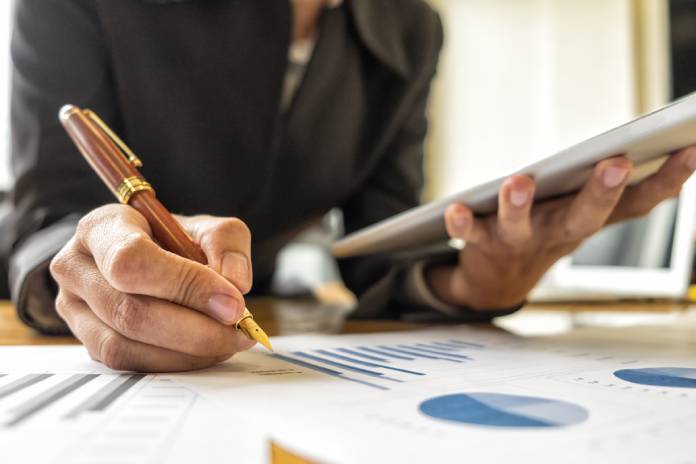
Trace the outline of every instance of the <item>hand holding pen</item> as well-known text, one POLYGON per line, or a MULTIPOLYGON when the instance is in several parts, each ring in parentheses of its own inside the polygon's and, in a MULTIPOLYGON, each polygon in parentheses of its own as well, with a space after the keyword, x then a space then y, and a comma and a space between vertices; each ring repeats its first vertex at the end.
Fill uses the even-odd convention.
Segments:
POLYGON ((250 348, 257 341, 267 344, 268 340, 246 309, 243 295, 251 289, 252 278, 249 229, 239 219, 204 216, 173 219, 155 197, 153 189, 136 171, 139 161, 130 151, 114 151, 121 143, 94 114, 69 106, 61 112, 62 122, 86 158, 124 204, 105 205, 92 211, 81 220, 75 234, 51 263, 51 272, 59 286, 56 309, 95 359, 114 369, 144 371, 174 371, 204 368, 227 359, 235 353, 250 348))

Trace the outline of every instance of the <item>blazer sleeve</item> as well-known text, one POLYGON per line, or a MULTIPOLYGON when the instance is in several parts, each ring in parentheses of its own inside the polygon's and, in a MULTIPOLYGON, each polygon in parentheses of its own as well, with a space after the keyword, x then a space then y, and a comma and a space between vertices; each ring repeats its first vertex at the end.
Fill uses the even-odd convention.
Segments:
MULTIPOLYGON (((359 192, 342 205, 345 232, 350 233, 418 205, 424 181, 423 167, 424 153, 424 142, 428 128, 426 109, 443 39, 442 25, 436 13, 432 12, 432 21, 420 22, 429 26, 421 29, 419 42, 423 48, 417 69, 412 70, 411 81, 406 84, 412 87, 406 94, 409 101, 404 103, 400 125, 372 174, 361 187, 359 192)), ((358 297, 359 303, 355 316, 368 318, 399 318, 407 308, 397 294, 410 263, 396 261, 392 256, 376 255, 372 256, 341 259, 339 265, 344 282, 358 297)))
POLYGON ((91 108, 112 124, 116 112, 108 62, 94 2, 90 0, 24 0, 16 4, 11 50, 13 64, 11 106, 12 168, 15 181, 10 197, 11 209, 0 225, 0 249, 11 295, 16 305, 19 317, 27 324, 45 333, 65 333, 68 329, 54 311, 54 300, 57 289, 48 272, 49 261, 72 235, 78 220, 84 213, 112 199, 74 147, 58 121, 57 113, 66 102, 91 108))
MULTIPOLYGON (((457 251, 445 246, 419 252, 408 257, 404 255, 379 255, 338 260, 344 283, 358 296, 358 306, 352 316, 358 318, 375 318, 421 320, 442 320, 464 322, 483 322, 495 317, 512 313, 522 306, 486 312, 474 311, 469 308, 452 306, 438 300, 429 289, 423 277, 424 269, 433 264, 449 263, 455 264, 457 260, 457 251)), ((352 232, 419 205, 424 179, 423 171, 424 143, 428 128, 426 112, 432 81, 436 73, 437 63, 443 40, 443 31, 439 16, 434 11, 431 32, 430 49, 424 55, 430 58, 425 63, 415 85, 416 91, 398 131, 373 174, 357 195, 351 198, 342 207, 346 234, 352 232)))

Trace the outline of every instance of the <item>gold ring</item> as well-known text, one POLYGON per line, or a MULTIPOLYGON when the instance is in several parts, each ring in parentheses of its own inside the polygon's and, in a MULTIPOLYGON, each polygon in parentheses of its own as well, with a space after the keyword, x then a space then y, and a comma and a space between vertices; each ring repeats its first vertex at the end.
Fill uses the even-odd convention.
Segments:
POLYGON ((135 193, 146 190, 154 191, 151 185, 144 180, 136 176, 135 176, 124 179, 117 189, 117 196, 120 202, 124 204, 128 204, 129 200, 135 193))

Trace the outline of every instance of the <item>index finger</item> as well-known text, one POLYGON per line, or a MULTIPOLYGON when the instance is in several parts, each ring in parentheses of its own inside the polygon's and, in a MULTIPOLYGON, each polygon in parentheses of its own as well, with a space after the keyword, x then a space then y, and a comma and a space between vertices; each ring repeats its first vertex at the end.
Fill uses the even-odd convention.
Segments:
POLYGON ((91 254, 100 272, 111 286, 124 293, 145 295, 173 302, 199 311, 227 324, 232 324, 240 319, 244 308, 244 300, 240 291, 230 282, 205 265, 186 259, 159 247, 153 240, 144 217, 134 209, 123 205, 113 205, 105 208, 103 214, 88 215, 79 223, 75 241, 87 254, 91 254))
POLYGON ((253 275, 251 261, 251 233, 244 222, 236 218, 227 218, 201 215, 199 216, 178 218, 182 224, 201 247, 207 258, 209 266, 229 280, 244 294, 251 290, 253 275))
POLYGON ((610 222, 616 222, 641 216, 647 214, 659 203, 669 198, 678 196, 684 183, 690 178, 696 168, 696 146, 690 146, 675 153, 668 158, 658 171, 635 185, 628 188, 622 197, 616 209, 610 218, 610 222))
POLYGON ((631 161, 622 156, 602 160, 596 165, 590 178, 585 185, 568 206, 558 210, 560 220, 554 230, 560 237, 561 241, 574 241, 586 238, 600 229, 606 222, 621 197, 632 168, 631 161))

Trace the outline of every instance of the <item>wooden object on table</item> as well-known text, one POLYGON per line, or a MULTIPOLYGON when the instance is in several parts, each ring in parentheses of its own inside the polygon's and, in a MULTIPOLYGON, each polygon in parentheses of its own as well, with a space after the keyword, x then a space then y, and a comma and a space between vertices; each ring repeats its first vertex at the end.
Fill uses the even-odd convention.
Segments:
POLYGON ((79 342, 72 337, 43 336, 23 324, 18 318, 13 304, 9 301, 0 301, 0 345, 30 345, 63 344, 75 344, 79 342))

